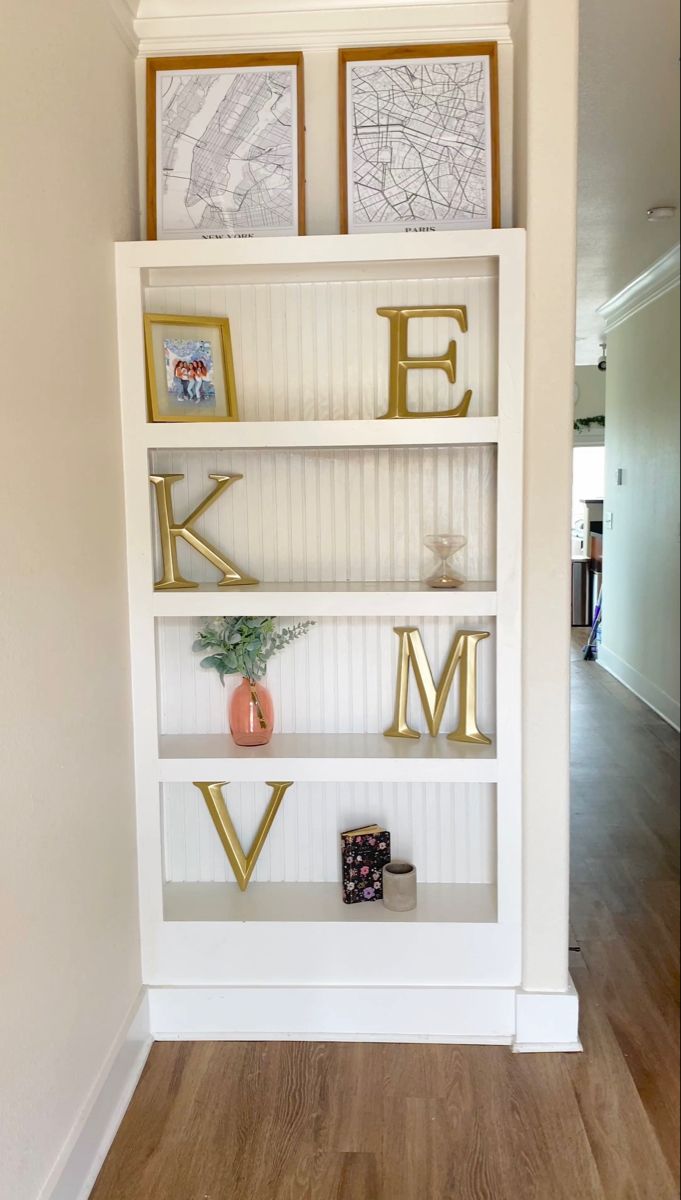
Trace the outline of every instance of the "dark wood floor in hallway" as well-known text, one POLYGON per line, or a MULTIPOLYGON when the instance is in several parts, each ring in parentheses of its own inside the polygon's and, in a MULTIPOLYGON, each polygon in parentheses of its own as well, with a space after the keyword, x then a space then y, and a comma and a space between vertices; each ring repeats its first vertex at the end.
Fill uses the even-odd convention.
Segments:
POLYGON ((142 1078, 92 1194, 92 1200, 610 1200, 676 1200, 679 1179, 678 736, 598 666, 581 660, 582 635, 573 639, 573 859, 572 972, 581 997, 583 1055, 514 1055, 506 1048, 292 1043, 161 1043, 154 1046, 142 1078))

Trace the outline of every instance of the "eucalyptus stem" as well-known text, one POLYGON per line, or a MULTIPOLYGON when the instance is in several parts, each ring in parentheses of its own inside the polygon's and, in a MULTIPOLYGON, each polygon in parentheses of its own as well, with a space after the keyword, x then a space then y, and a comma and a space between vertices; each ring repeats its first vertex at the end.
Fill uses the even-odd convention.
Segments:
POLYGON ((255 680, 249 678, 248 683, 249 685, 251 698, 253 702, 260 725, 263 730, 267 728, 267 722, 264 715, 256 689, 257 685, 255 680))

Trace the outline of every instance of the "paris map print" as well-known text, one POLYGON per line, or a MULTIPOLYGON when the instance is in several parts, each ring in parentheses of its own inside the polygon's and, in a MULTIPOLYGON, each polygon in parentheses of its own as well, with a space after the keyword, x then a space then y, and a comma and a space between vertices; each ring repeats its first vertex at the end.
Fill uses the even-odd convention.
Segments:
POLYGON ((298 230, 296 72, 294 66, 273 67, 241 67, 187 71, 159 71, 156 78, 158 236, 165 238, 200 237, 206 238, 296 234, 298 230))
POLYGON ((488 57, 354 61, 347 64, 347 123, 349 232, 370 232, 379 227, 396 231, 468 228, 489 228, 492 223, 492 156, 488 57))

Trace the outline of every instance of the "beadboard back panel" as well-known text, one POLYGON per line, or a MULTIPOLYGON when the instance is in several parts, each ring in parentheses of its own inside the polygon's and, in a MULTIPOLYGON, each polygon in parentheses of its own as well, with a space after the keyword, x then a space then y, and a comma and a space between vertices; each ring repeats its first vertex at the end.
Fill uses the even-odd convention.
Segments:
POLYGON ((488 416, 497 414, 497 333, 498 279, 490 275, 464 277, 241 283, 208 286, 146 287, 145 304, 146 312, 229 317, 240 415, 242 420, 309 420, 378 418, 387 410, 390 324, 375 311, 383 306, 467 305, 468 333, 463 333, 452 319, 417 318, 410 323, 409 354, 418 357, 444 354, 451 339, 457 342, 457 382, 451 386, 442 370, 410 371, 408 385, 409 406, 416 412, 447 410, 460 402, 466 389, 474 391, 469 416, 488 416))
MULTIPOLYGON (((304 636, 271 660, 266 681, 274 697, 277 733, 382 733, 391 723, 394 706, 399 641, 393 627, 412 625, 420 629, 434 678, 438 680, 457 629, 486 630, 491 635, 478 646, 478 719, 480 730, 492 737, 496 728, 496 624, 494 618, 478 618, 465 621, 434 617, 398 618, 323 618, 304 636)), ((160 734, 226 733, 227 727, 226 706, 231 689, 240 681, 232 676, 222 688, 215 671, 200 667, 201 653, 192 652, 192 643, 201 622, 191 618, 160 618, 156 621, 160 734)), ((413 729, 427 730, 418 692, 412 678, 409 690, 408 716, 413 729)), ((458 707, 458 675, 449 697, 439 736, 444 736, 456 726, 458 707)), ((286 625, 298 618, 287 618, 286 625)))
MULTIPOLYGON (((469 541, 454 563, 470 581, 495 579, 496 515, 496 446, 456 447, 336 448, 328 450, 154 450, 149 454, 151 472, 183 474, 172 490, 176 519, 182 520, 214 486, 208 475, 238 473, 244 475, 209 508, 195 528, 234 561, 240 569, 265 582, 327 581, 352 582, 420 580, 434 568, 435 561, 422 542, 426 534, 440 532, 462 533, 469 541)), ((178 539, 178 559, 182 572, 197 582, 215 582, 220 573, 202 556, 178 539)), ((157 578, 161 571, 155 503, 152 497, 152 524, 157 578)))
MULTIPOLYGON (((253 882, 332 882, 340 879, 339 831, 375 822, 391 831, 391 856, 415 862, 420 883, 494 883, 496 876, 495 787, 491 785, 420 785, 295 783, 285 794, 253 874, 253 882)), ((234 877, 200 791, 190 783, 163 785, 164 878, 166 882, 231 882, 235 888, 234 877)), ((242 845, 248 850, 271 794, 265 784, 232 783, 224 788, 224 796, 242 845)))

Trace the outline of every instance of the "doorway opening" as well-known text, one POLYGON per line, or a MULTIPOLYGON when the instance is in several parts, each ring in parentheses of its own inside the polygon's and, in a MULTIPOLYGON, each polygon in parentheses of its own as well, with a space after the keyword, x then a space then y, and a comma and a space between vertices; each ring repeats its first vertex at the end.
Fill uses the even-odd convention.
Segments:
POLYGON ((592 626, 601 591, 603 559, 603 506, 605 471, 605 449, 603 445, 574 446, 573 454, 572 520, 571 524, 572 582, 571 624, 574 629, 588 628, 592 626))

